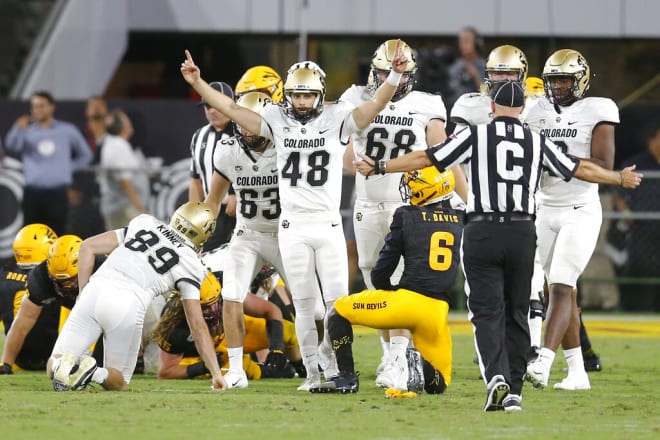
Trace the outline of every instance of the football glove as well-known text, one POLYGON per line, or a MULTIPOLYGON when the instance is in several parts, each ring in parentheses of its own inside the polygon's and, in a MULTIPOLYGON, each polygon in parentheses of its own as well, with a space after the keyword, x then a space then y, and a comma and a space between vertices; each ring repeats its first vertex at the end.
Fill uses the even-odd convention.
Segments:
POLYGON ((277 370, 281 370, 285 367, 287 363, 287 359, 285 354, 280 350, 273 350, 269 352, 269 353, 266 359, 265 364, 266 365, 277 370))

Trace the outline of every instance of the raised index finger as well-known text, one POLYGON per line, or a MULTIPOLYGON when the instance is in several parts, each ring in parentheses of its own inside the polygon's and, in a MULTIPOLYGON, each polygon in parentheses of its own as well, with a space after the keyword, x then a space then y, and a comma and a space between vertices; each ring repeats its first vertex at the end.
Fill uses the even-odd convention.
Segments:
POLYGON ((187 61, 188 61, 194 64, 194 62, 192 58, 191 54, 186 48, 185 53, 186 57, 187 61))

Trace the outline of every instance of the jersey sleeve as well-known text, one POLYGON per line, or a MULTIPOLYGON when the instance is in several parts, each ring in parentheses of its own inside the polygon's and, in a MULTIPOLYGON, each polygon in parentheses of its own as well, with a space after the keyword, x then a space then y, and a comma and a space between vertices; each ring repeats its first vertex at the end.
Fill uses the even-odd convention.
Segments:
POLYGON ((360 105, 365 100, 361 97, 363 96, 364 87, 362 86, 353 85, 347 89, 340 97, 338 101, 342 101, 350 103, 356 107, 360 105))
POLYGON ((220 147, 215 149, 213 156, 213 168, 224 177, 231 182, 235 181, 232 173, 233 166, 236 162, 236 143, 239 142, 232 138, 230 141, 226 140, 221 141, 220 147))
POLYGON ((280 117, 281 110, 279 106, 274 104, 270 104, 265 107, 261 115, 262 122, 260 131, 259 136, 264 137, 268 139, 272 142, 274 142, 273 126, 280 117))
POLYGON ((384 245, 380 252, 377 262, 371 273, 371 281, 376 289, 387 290, 394 290, 394 286, 391 283, 390 278, 397 266, 403 253, 404 246, 403 227, 403 212, 401 208, 397 208, 393 216, 393 220, 390 226, 390 231, 386 237, 384 245))
POLYGON ((433 119, 439 119, 446 123, 447 119, 447 111, 443 100, 441 96, 423 92, 418 92, 421 98, 415 103, 416 111, 422 113, 427 117, 429 121, 433 119))
POLYGON ((608 98, 593 98, 595 101, 592 107, 596 113, 598 122, 603 122, 615 124, 619 124, 620 120, 618 107, 614 101, 608 98))

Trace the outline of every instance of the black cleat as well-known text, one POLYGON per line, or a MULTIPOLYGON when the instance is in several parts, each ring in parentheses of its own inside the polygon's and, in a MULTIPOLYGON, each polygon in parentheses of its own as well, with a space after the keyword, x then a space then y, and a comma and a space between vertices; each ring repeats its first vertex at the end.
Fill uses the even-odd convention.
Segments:
POLYGON ((318 387, 312 387, 309 391, 313 393, 339 393, 343 394, 352 393, 357 393, 359 389, 359 373, 354 373, 340 372, 338 375, 323 383, 318 387))
POLYGON ((490 381, 487 388, 487 399, 483 411, 495 411, 504 410, 503 402, 509 393, 510 387, 505 381, 503 376, 499 375, 495 375, 490 381))
POLYGON ((583 358, 585 371, 590 372, 598 372, 602 371, 602 366, 600 358, 597 354, 592 354, 594 355, 586 356, 583 358))

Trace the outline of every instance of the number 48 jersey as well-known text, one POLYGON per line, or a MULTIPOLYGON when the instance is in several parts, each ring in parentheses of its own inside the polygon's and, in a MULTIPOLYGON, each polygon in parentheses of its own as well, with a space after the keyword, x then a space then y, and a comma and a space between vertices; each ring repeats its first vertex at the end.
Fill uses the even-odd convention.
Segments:
MULTIPOLYGON (((412 151, 427 149, 426 128, 431 119, 439 119, 444 122, 447 118, 445 104, 440 96, 417 91, 413 91, 396 102, 390 102, 386 107, 367 128, 360 130, 353 136, 353 145, 355 153, 362 153, 376 160, 396 158, 412 151)), ((357 172, 356 177, 356 198, 361 201, 382 202, 401 202, 401 197, 399 191, 399 184, 402 173, 390 173, 383 175, 365 177, 357 172)), ((344 92, 340 99, 349 102, 357 107, 373 97, 365 87, 354 85, 344 92)))
POLYGON ((168 293, 173 290, 180 290, 183 299, 199 299, 199 288, 206 275, 206 269, 194 249, 186 244, 174 230, 151 215, 143 214, 132 219, 126 228, 115 230, 120 245, 110 253, 104 263, 91 277, 100 277, 122 285, 129 285, 142 303, 148 306, 154 297, 168 293))
POLYGON ((243 225, 249 229, 261 232, 277 232, 278 228, 277 222, 281 211, 279 198, 278 181, 277 154, 275 148, 270 146, 263 153, 259 153, 244 149, 236 138, 221 140, 220 148, 216 149, 213 162, 215 170, 232 183, 238 198, 237 221, 237 226, 243 225))

